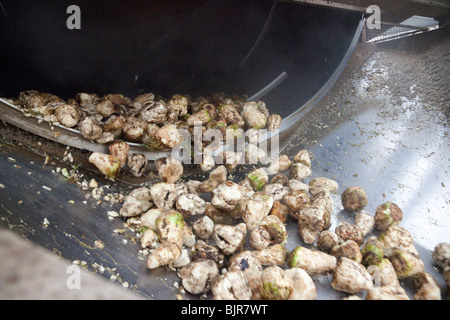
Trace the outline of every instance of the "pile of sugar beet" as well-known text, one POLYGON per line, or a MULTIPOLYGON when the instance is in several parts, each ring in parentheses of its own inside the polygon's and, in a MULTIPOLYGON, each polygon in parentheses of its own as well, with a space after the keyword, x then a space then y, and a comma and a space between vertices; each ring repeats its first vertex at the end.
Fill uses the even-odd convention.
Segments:
MULTIPOLYGON (((259 130, 265 128, 270 131, 277 130, 281 124, 281 117, 276 114, 270 114, 264 102, 260 100, 246 102, 245 97, 234 95, 227 95, 221 92, 195 98, 185 95, 175 94, 167 100, 152 93, 146 93, 131 99, 121 94, 110 94, 100 97, 96 94, 86 93, 78 93, 74 99, 64 100, 54 94, 40 92, 36 90, 21 91, 18 98, 8 99, 13 104, 21 108, 25 115, 38 117, 52 124, 59 124, 68 128, 78 129, 85 139, 102 144, 108 144, 119 139, 126 142, 142 144, 153 150, 169 150, 181 143, 183 138, 177 130, 186 129, 193 136, 194 125, 200 125, 202 131, 210 130, 218 130, 222 135, 224 141, 234 140, 243 136, 243 129, 259 130)), ((205 146, 209 143, 202 141, 205 146)))
MULTIPOLYGON (((120 212, 122 217, 136 220, 140 230, 141 248, 148 250, 147 267, 151 269, 167 266, 178 273, 183 289, 192 294, 204 294, 211 291, 214 299, 261 300, 304 300, 317 298, 317 290, 312 278, 332 274, 331 286, 336 290, 348 293, 347 299, 360 299, 363 292, 367 300, 410 300, 399 280, 411 277, 414 288, 414 299, 441 299, 441 289, 431 275, 425 272, 423 263, 408 231, 399 225, 403 216, 401 209, 392 202, 379 204, 373 217, 362 209, 369 203, 365 192, 361 187, 348 187, 341 195, 342 206, 355 215, 354 223, 341 222, 331 231, 332 194, 337 192, 338 184, 331 179, 320 177, 303 183, 312 174, 310 155, 307 150, 301 150, 291 159, 285 155, 275 158, 268 167, 260 167, 248 173, 244 179, 236 183, 227 179, 227 166, 221 165, 212 170, 205 181, 178 182, 183 172, 183 165, 171 157, 156 160, 156 166, 162 182, 133 190, 125 199, 120 212), (299 245, 290 252, 286 248, 288 234, 286 230, 287 223, 297 223, 299 233, 304 243, 318 250, 299 245), (374 228, 382 233, 377 237, 369 235, 374 228)), ((450 244, 443 243, 436 247, 432 257, 443 270, 449 286, 450 244)))
MULTIPOLYGON (((203 295, 211 292, 214 299, 261 300, 301 300, 317 298, 317 290, 313 278, 332 274, 331 287, 348 294, 347 299, 389 300, 410 299, 399 280, 412 278, 415 300, 441 299, 441 289, 431 275, 426 272, 410 233, 400 225, 403 217, 402 210, 393 202, 380 203, 373 216, 363 210, 369 203, 365 191, 359 186, 347 188, 340 196, 344 209, 354 213, 354 223, 342 222, 333 227, 331 221, 333 206, 332 194, 338 192, 338 183, 325 177, 314 178, 306 182, 311 175, 311 154, 306 150, 300 150, 292 159, 286 155, 277 155, 268 159, 264 151, 257 147, 261 129, 277 130, 281 123, 281 116, 269 113, 263 101, 246 102, 243 98, 221 94, 193 99, 187 96, 177 95, 165 100, 150 93, 139 96, 133 100, 118 94, 108 95, 101 98, 94 94, 80 93, 76 98, 66 102, 56 96, 31 90, 22 92, 19 98, 10 101, 22 108, 25 114, 42 117, 49 122, 79 129, 84 138, 109 145, 110 154, 92 153, 89 160, 108 178, 115 178, 126 165, 135 176, 141 176, 148 163, 144 155, 129 153, 129 142, 143 143, 153 149, 172 149, 182 141, 177 129, 184 128, 190 129, 199 121, 204 129, 219 129, 227 139, 237 139, 245 128, 248 146, 245 154, 229 151, 223 153, 223 164, 217 164, 207 151, 208 143, 201 141, 204 156, 200 168, 210 176, 204 181, 189 180, 183 182, 183 163, 169 155, 153 162, 161 181, 134 189, 126 197, 119 212, 140 238, 142 248, 148 256, 147 265, 149 269, 167 267, 176 272, 181 279, 181 289, 195 295, 203 295), (299 245, 289 252, 286 248, 288 234, 285 227, 289 223, 297 223, 300 237, 309 248, 299 245), (236 182, 230 180, 231 174, 240 163, 243 156, 246 164, 256 159, 256 164, 242 181, 236 182), (379 237, 371 236, 373 228, 380 233, 379 237)), ((433 259, 444 274, 448 289, 450 282, 450 243, 440 243, 434 248, 433 259)))

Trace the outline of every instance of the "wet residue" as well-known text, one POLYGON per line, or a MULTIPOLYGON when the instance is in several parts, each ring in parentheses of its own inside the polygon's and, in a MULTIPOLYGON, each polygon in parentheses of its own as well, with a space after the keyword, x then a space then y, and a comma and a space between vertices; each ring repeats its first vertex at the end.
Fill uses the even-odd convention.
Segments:
POLYGON ((393 201, 401 207, 405 214, 402 225, 412 233, 414 239, 431 251, 439 242, 448 241, 448 221, 450 214, 449 170, 450 152, 448 113, 450 106, 449 50, 450 44, 448 39, 427 50, 419 52, 405 52, 398 50, 377 51, 363 66, 359 71, 341 80, 328 96, 303 120, 295 137, 285 150, 289 153, 301 146, 312 151, 315 159, 313 173, 336 179, 340 185, 339 195, 347 187, 359 185, 366 190, 370 202, 366 210, 373 214, 377 206, 386 201, 393 201), (438 75, 436 66, 443 66, 438 75))

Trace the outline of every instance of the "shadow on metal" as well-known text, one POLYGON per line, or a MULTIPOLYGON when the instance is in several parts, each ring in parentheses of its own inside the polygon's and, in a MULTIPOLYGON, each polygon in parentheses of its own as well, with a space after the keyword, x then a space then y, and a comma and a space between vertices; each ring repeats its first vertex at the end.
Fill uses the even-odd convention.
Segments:
MULTIPOLYGON (((280 130, 282 144, 289 138, 291 129, 328 91, 339 77, 352 53, 361 32, 363 23, 361 14, 274 1, 199 1, 189 2, 133 1, 125 3, 117 1, 78 1, 74 3, 67 1, 32 1, 4 1, 4 14, 0 19, 2 29, 0 63, 3 71, 0 75, 0 97, 17 97, 20 91, 31 89, 57 94, 66 99, 74 97, 78 92, 94 92, 98 94, 121 93, 133 97, 144 92, 152 92, 166 97, 178 93, 194 96, 221 91, 264 100, 271 112, 280 114, 285 120, 280 130), (81 10, 81 30, 68 30, 66 9, 71 4, 77 4, 81 10)), ((85 144, 79 147, 94 151, 86 140, 85 144)), ((48 138, 53 136, 51 132, 43 134, 48 138)), ((62 138, 54 137, 55 142, 62 138)), ((26 122, 22 128, 27 130, 26 122)), ((147 156, 153 158, 159 154, 147 156)))

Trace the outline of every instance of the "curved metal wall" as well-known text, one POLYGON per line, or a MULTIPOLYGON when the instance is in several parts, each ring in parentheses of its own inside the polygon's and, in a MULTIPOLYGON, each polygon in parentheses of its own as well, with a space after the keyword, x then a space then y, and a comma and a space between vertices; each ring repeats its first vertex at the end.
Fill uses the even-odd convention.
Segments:
POLYGON ((54 93, 68 99, 81 91, 103 94, 122 93, 131 97, 149 91, 165 96, 177 93, 196 95, 217 91, 252 96, 277 79, 276 85, 263 96, 269 107, 285 117, 307 102, 328 80, 344 58, 361 19, 360 14, 268 0, 194 1, 43 1, 1 1, 4 11, 0 16, 1 31, 0 76, 0 96, 15 97, 21 90, 34 89, 54 93), (67 6, 77 4, 81 10, 81 30, 69 30, 66 26, 67 6))

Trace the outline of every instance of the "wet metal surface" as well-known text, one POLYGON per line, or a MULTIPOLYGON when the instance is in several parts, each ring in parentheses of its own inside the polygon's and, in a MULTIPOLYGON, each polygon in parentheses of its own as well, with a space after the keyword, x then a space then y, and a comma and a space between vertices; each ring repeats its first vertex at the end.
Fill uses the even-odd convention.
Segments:
MULTIPOLYGON (((96 199, 85 199, 90 192, 85 192, 78 188, 76 184, 66 181, 63 175, 55 171, 59 165, 44 165, 44 159, 28 153, 24 153, 2 146, 0 154, 0 180, 2 185, 0 192, 0 227, 9 229, 22 236, 48 249, 56 255, 72 261, 86 261, 88 270, 96 272, 121 284, 128 282, 131 290, 136 290, 141 294, 150 298, 173 299, 177 290, 165 281, 166 271, 161 269, 150 272, 146 267, 146 261, 138 260, 139 243, 132 233, 126 232, 119 235, 113 230, 125 228, 121 219, 109 219, 107 212, 120 209, 120 205, 98 204, 96 199)), ((115 187, 111 186, 105 194, 118 191, 115 187)))

